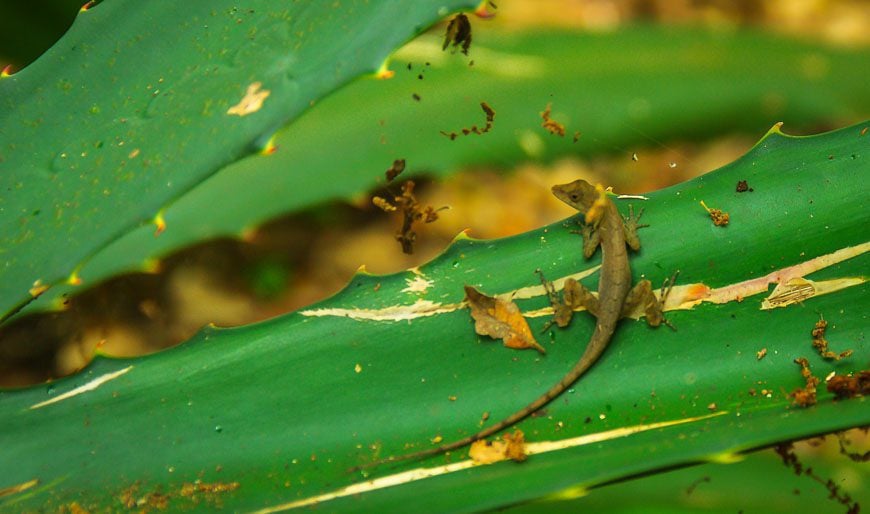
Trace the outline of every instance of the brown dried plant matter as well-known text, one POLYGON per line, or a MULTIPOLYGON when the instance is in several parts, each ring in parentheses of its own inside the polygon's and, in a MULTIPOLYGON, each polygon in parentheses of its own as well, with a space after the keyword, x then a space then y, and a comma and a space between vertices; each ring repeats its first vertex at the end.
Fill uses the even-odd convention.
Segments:
MULTIPOLYGON (((486 116, 486 121, 483 128, 478 127, 477 125, 472 125, 470 128, 461 128, 461 134, 466 136, 472 133, 480 135, 490 131, 492 128, 495 115, 495 111, 485 102, 481 102, 480 105, 486 116)), ((441 134, 454 140, 460 135, 455 132, 440 131, 441 134)))
POLYGON ((729 223, 730 219, 730 215, 726 212, 719 209, 714 209, 708 208, 704 201, 700 201, 702 207, 707 211, 711 218, 715 226, 726 227, 729 223))
POLYGON ((469 450, 469 456, 476 464, 489 464, 509 459, 518 462, 522 462, 526 460, 524 433, 520 430, 516 430, 512 433, 507 433, 503 434, 501 440, 489 441, 483 440, 475 441, 471 446, 469 450))
POLYGON ((788 395, 793 398, 793 403, 801 407, 808 407, 817 404, 817 387, 821 380, 813 375, 807 359, 803 357, 799 357, 793 361, 801 367, 801 373, 805 380, 805 387, 797 389, 788 395))
POLYGON ((826 383, 826 387, 828 391, 834 394, 837 399, 845 399, 870 395, 870 370, 862 370, 854 374, 846 375, 836 375, 830 378, 826 383))
POLYGON ((465 286, 466 297, 471 311, 471 315, 475 321, 475 330, 477 334, 503 340, 504 346, 515 349, 533 348, 541 353, 546 353, 545 349, 538 344, 520 310, 514 302, 491 297, 481 293, 471 286, 465 286))
MULTIPOLYGON (((547 130, 550 134, 557 135, 561 137, 565 137, 566 129, 564 125, 550 118, 552 104, 548 103, 545 109, 541 114, 542 120, 542 127, 547 130)), ((575 135, 575 142, 579 137, 579 133, 575 135)))
POLYGON ((827 321, 821 318, 815 325, 811 333, 813 346, 818 352, 822 358, 832 360, 839 360, 851 356, 853 352, 851 349, 842 352, 838 354, 829 350, 829 343, 825 338, 825 334, 827 327, 827 321))
MULTIPOLYGON (((408 180, 402 186, 402 191, 400 195, 394 195, 392 201, 379 196, 373 196, 372 203, 385 212, 401 211, 403 218, 403 225, 396 235, 396 240, 399 241, 405 254, 413 254, 413 247, 416 240, 416 232, 412 229, 415 223, 421 221, 425 223, 431 223, 438 219, 438 211, 445 208, 435 210, 431 205, 422 209, 414 193, 415 182, 408 180)), ((388 182, 392 181, 403 172, 406 166, 406 159, 396 159, 391 167, 385 171, 385 175, 388 182)))
POLYGON ((458 13, 455 17, 451 19, 446 28, 442 50, 446 50, 452 43, 453 51, 460 47, 462 53, 467 56, 472 40, 472 30, 470 22, 467 16, 462 13, 458 13))
POLYGON ((829 494, 829 498, 846 507, 846 514, 857 514, 861 511, 859 504, 851 498, 849 494, 841 490, 840 486, 831 479, 824 479, 811 468, 803 466, 794 451, 794 446, 790 443, 785 443, 774 447, 775 452, 779 455, 785 465, 793 470, 797 476, 804 475, 824 486, 829 494))

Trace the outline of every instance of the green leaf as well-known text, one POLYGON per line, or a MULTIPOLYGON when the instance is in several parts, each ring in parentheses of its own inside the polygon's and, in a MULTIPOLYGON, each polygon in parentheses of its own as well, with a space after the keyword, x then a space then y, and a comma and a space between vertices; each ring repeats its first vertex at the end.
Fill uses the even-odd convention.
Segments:
MULTIPOLYGON (((737 512, 756 512, 787 514, 821 512, 847 512, 835 499, 830 498, 824 485, 805 475, 796 476, 773 451, 752 453, 736 462, 706 464, 640 478, 589 491, 587 495, 576 497, 584 491, 575 491, 573 496, 567 494, 500 510, 505 514, 542 514, 572 512, 606 512, 610 514, 675 514, 704 512, 714 514, 733 514, 737 512)), ((860 505, 866 505, 870 498, 870 491, 865 487, 866 473, 861 477, 861 467, 856 474, 848 467, 846 458, 838 454, 800 451, 800 461, 804 469, 811 468, 816 475, 826 479, 831 478, 842 494, 847 494, 860 505)), ((823 446, 821 450, 834 450, 823 446)))
MULTIPOLYGON (((549 354, 517 353, 475 336, 462 300, 465 283, 491 294, 515 294, 534 331, 543 327, 546 302, 533 271, 540 267, 552 279, 595 269, 598 257, 584 262, 570 223, 560 223, 508 239, 481 241, 460 238, 436 260, 416 270, 389 276, 357 275, 343 292, 309 309, 237 329, 208 329, 180 347, 137 359, 97 359, 81 373, 50 384, 0 393, 1 489, 19 485, 20 492, 0 496, 0 507, 15 510, 56 510, 73 502, 89 510, 118 510, 123 498, 164 499, 173 510, 220 504, 230 510, 277 510, 318 502, 329 511, 471 512, 582 489, 640 474, 698 462, 729 461, 737 453, 787 440, 870 424, 865 398, 836 401, 822 387, 816 407, 796 408, 787 393, 804 384, 794 358, 807 355, 817 376, 861 370, 867 361, 866 320, 867 210, 853 195, 863 190, 868 170, 866 123, 811 137, 788 137, 774 129, 741 159, 711 174, 628 202, 645 208, 644 249, 631 259, 634 273, 658 282, 680 268, 678 297, 700 297, 694 308, 668 312, 677 332, 628 320, 622 323, 606 354, 588 374, 538 416, 520 424, 533 453, 527 462, 469 467, 461 453, 377 468, 364 476, 347 469, 377 458, 427 448, 437 435, 448 441, 476 431, 484 411, 495 421, 525 405, 558 380, 576 362, 595 322, 580 314, 569 329, 542 338, 549 354), (812 281, 822 294, 806 298, 806 282, 796 292, 802 301, 768 311, 760 308, 772 281, 789 273, 812 281), (827 337, 836 350, 853 349, 854 356, 834 363, 821 361, 811 346, 810 331, 821 315, 830 323, 827 337), (700 201, 731 214, 728 227, 714 227, 700 201), (196 481, 231 491, 185 495, 196 481), (735 193, 737 180, 747 180, 753 192, 735 193)), ((594 273, 584 281, 594 289, 594 273)))
POLYGON ((74 276, 83 261, 131 229, 157 217, 161 209, 223 167, 262 148, 274 132, 322 96, 353 78, 377 70, 391 50, 449 12, 475 5, 468 0, 404 2, 396 1, 297 4, 289 6, 258 0, 241 7, 228 0, 207 3, 119 0, 104 2, 80 14, 68 32, 35 63, 0 81, 0 191, 0 256, 0 319, 49 286, 74 276))
MULTIPOLYGON (((150 269, 167 253, 208 238, 237 237, 268 219, 337 198, 347 198, 372 189, 394 158, 408 157, 408 174, 423 173, 443 176, 467 165, 491 165, 509 169, 529 158, 548 161, 563 155, 584 155, 631 148, 670 138, 699 138, 783 122, 792 130, 822 122, 836 125, 842 119, 859 121, 870 108, 864 89, 870 77, 867 66, 868 51, 849 51, 744 31, 732 33, 640 26, 602 35, 560 31, 500 32, 476 22, 471 67, 465 57, 442 52, 440 34, 424 34, 395 54, 390 67, 397 73, 390 81, 361 79, 324 99, 275 136, 276 154, 255 155, 234 163, 166 208, 167 231, 154 238, 154 226, 143 226, 119 239, 84 265, 79 274, 87 287, 118 273, 150 269), (486 99, 497 111, 494 129, 484 137, 469 137, 450 142, 438 130, 455 130, 484 120, 478 103, 486 99), (568 125, 568 138, 551 137, 540 126, 540 112, 552 101, 555 117, 568 125), (575 145, 573 131, 583 132, 575 145)), ((60 307, 63 300, 82 288, 62 284, 29 306, 25 313, 60 307)))

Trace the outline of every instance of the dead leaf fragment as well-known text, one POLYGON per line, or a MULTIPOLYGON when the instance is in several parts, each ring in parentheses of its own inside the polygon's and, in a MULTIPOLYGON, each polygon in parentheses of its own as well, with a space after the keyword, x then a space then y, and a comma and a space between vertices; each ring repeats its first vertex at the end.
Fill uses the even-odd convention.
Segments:
POLYGON ((465 286, 466 297, 471 309, 471 314, 475 322, 475 330, 477 334, 490 336, 496 339, 502 339, 505 346, 509 348, 520 349, 533 348, 542 353, 546 353, 545 349, 538 344, 520 310, 515 303, 484 295, 471 286, 465 286))
POLYGON ((469 457, 477 464, 490 464, 510 459, 519 462, 525 461, 527 457, 523 431, 516 430, 512 433, 507 433, 502 436, 502 440, 489 441, 481 440, 473 442, 469 450, 469 457))

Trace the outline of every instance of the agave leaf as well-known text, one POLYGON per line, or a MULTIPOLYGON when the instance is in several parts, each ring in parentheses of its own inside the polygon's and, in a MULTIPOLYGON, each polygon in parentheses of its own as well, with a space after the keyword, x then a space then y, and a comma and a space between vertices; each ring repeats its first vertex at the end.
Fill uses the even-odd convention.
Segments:
POLYGON ((94 253, 131 229, 153 219, 161 224, 160 210, 224 166, 265 147, 274 132, 321 97, 354 77, 377 70, 390 51, 447 13, 474 5, 467 0, 404 2, 397 1, 283 4, 259 0, 240 7, 228 0, 208 3, 114 0, 81 12, 68 32, 35 63, 0 81, 0 210, 0 319, 61 280, 78 281, 77 268, 94 253))
POLYGON ((678 298, 699 297, 699 303, 668 312, 677 332, 628 320, 622 323, 606 354, 586 376, 538 416, 520 423, 532 454, 526 462, 471 466, 460 453, 354 473, 347 469, 381 457, 427 448, 436 437, 451 440, 476 431, 485 411, 496 421, 526 404, 559 379, 576 362, 595 322, 580 315, 569 329, 550 334, 545 355, 504 350, 500 343, 477 337, 462 301, 464 284, 495 294, 511 294, 536 331, 546 322, 546 300, 533 272, 540 267, 551 279, 578 274, 594 289, 597 260, 584 261, 570 223, 559 223, 508 239, 484 241, 459 238, 443 255, 419 269, 388 276, 357 275, 343 292, 311 308, 243 328, 205 330, 180 347, 137 359, 97 359, 79 374, 46 385, 0 392, 0 438, 5 444, 0 466, 0 508, 20 510, 56 510, 73 502, 89 510, 116 510, 125 498, 167 502, 173 510, 219 503, 231 510, 279 511, 316 503, 330 511, 472 512, 579 489, 690 463, 733 460, 738 453, 779 442, 870 423, 870 412, 863 398, 837 401, 821 388, 818 406, 796 408, 787 394, 804 383, 794 359, 806 355, 818 377, 864 370, 870 349, 866 340, 868 213, 854 193, 863 191, 868 173, 866 123, 811 137, 789 137, 774 129, 745 156, 717 171, 639 199, 618 201, 645 206, 644 249, 631 260, 634 273, 658 282, 680 268, 678 298), (836 350, 853 349, 853 357, 831 363, 815 355, 809 332, 821 315, 831 323, 827 336, 836 350), (797 302, 763 310, 763 300, 772 296, 768 283, 789 277, 813 281, 813 288, 795 288, 797 302), (725 228, 713 226, 699 202, 728 211, 732 222, 725 228), (735 193, 737 181, 746 179, 754 192, 735 193))

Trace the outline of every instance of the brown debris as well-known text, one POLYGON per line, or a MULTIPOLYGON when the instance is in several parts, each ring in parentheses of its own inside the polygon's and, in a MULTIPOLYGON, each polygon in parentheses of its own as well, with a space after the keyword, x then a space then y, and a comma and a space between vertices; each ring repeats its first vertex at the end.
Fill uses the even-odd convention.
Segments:
MULTIPOLYGON (((375 196, 372 200, 373 204, 386 212, 401 211, 403 216, 403 226, 396 234, 396 240, 399 241, 405 254, 412 254, 414 244, 416 240, 416 233, 413 229, 413 225, 417 222, 431 223, 438 219, 438 211, 445 209, 445 206, 437 210, 430 206, 422 208, 416 198, 414 191, 415 183, 409 179, 402 186, 402 193, 393 197, 392 203, 380 196, 375 196)), ((404 167, 404 159, 401 163, 404 167)))
POLYGON ((827 326, 827 321, 820 319, 815 325, 811 333, 813 346, 824 359, 833 360, 839 360, 851 356, 853 352, 851 349, 842 352, 838 354, 829 350, 828 348, 829 342, 824 338, 827 326))
POLYGON ((397 207, 393 205, 383 198, 378 196, 374 196, 372 200, 373 204, 378 207, 385 212, 392 212, 397 210, 397 207))
POLYGON ((455 17, 451 19, 447 26, 445 33, 445 38, 442 46, 442 50, 446 50, 452 43, 453 51, 460 47, 463 54, 467 56, 472 40, 472 28, 467 16, 462 13, 458 13, 455 17))
POLYGON ((752 192, 755 190, 754 189, 748 186, 748 182, 745 180, 739 180, 736 187, 736 191, 737 193, 748 192, 752 192))
MULTIPOLYGON (((565 137, 566 130, 564 125, 550 118, 551 110, 551 103, 548 103, 544 111, 540 113, 543 120, 542 127, 547 130, 550 134, 557 135, 561 137, 565 137)), ((576 133, 574 141, 576 142, 579 133, 576 133)))
POLYGON ((396 159, 388 170, 386 170, 385 175, 388 182, 392 181, 400 174, 404 171, 406 164, 405 159, 396 159))
MULTIPOLYGON (((845 448, 848 445, 852 443, 846 439, 846 433, 842 432, 838 432, 836 433, 838 440, 840 453, 855 462, 863 463, 870 462, 870 450, 862 453, 858 452, 851 452, 845 448)), ((868 428, 870 428, 865 426, 863 429, 866 435, 868 428)))
POLYGON ((475 322, 475 330, 477 334, 489 336, 496 339, 502 339, 505 347, 516 349, 533 348, 541 353, 546 353, 545 349, 538 344, 530 330, 528 324, 515 303, 484 295, 471 286, 465 286, 466 297, 471 311, 471 315, 475 322))
POLYGON ((854 375, 836 375, 830 378, 826 383, 827 391, 833 393, 838 400, 852 398, 859 396, 863 396, 870 395, 870 370, 863 370, 854 375))
MULTIPOLYGON (((438 219, 437 210, 430 206, 421 209, 414 193, 415 182, 408 180, 402 186, 402 194, 393 196, 392 202, 380 196, 373 196, 372 203, 385 212, 401 211, 403 215, 403 225, 400 231, 396 233, 396 239, 401 243, 404 254, 413 254, 413 246, 416 239, 416 234, 413 230, 413 225, 418 221, 430 223, 438 219)), ((385 175, 387 182, 391 182, 406 169, 406 159, 396 159, 390 168, 386 170, 385 175)))
POLYGON ((473 442, 469 450, 469 456, 476 464, 490 464, 510 459, 519 462, 525 461, 527 457, 523 431, 516 430, 512 433, 506 433, 502 435, 502 440, 489 441, 481 440, 473 442))
POLYGON ((797 389, 788 395, 793 398, 793 403, 801 407, 808 407, 817 404, 817 387, 820 381, 817 377, 813 376, 807 359, 803 357, 798 357, 794 362, 801 366, 801 373, 805 380, 805 387, 797 389))
POLYGON ((804 475, 824 486, 828 493, 828 498, 848 508, 846 514, 857 514, 861 511, 859 504, 851 498, 849 494, 842 491, 835 481, 827 478, 827 480, 816 474, 812 468, 804 468, 794 451, 794 446, 790 443, 784 443, 774 447, 774 451, 779 455, 785 465, 793 470, 797 476, 804 475))
POLYGON ((712 209, 707 207, 704 201, 700 201, 702 206, 709 214, 715 226, 723 227, 727 226, 730 220, 729 214, 719 209, 712 209))
MULTIPOLYGON (((486 116, 486 122, 483 128, 479 128, 477 125, 473 125, 469 128, 462 128, 461 133, 466 136, 472 133, 480 135, 490 131, 492 129, 495 113, 495 111, 485 102, 481 102, 480 105, 486 116)), ((460 135, 455 132, 450 132, 440 131, 441 134, 454 140, 460 135)))

